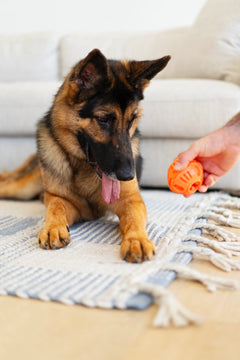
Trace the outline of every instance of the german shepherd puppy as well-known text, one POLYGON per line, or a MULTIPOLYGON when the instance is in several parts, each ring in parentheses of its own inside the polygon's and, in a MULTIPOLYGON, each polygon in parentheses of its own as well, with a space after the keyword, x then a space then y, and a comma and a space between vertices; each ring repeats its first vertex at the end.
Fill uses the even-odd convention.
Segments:
POLYGON ((20 167, 9 173, 4 172, 0 177, 0 198, 32 199, 43 192, 46 208, 46 220, 44 229, 40 231, 38 239, 41 249, 58 249, 66 246, 70 243, 69 226, 76 222, 95 219, 102 216, 109 210, 116 214, 119 218, 122 239, 121 258, 129 262, 139 262, 152 259, 155 254, 154 245, 148 238, 145 228, 146 222, 146 208, 139 191, 138 178, 140 174, 141 160, 139 152, 139 133, 137 128, 141 112, 140 102, 143 98, 143 91, 153 77, 165 67, 170 59, 170 55, 153 61, 121 61, 109 60, 96 48, 73 67, 60 88, 49 111, 39 123, 37 130, 38 153, 32 156, 20 167))

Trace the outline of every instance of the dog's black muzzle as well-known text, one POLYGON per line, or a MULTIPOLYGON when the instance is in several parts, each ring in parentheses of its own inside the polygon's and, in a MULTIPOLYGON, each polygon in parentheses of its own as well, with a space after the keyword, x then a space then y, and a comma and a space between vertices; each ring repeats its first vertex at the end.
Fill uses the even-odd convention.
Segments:
POLYGON ((78 133, 78 139, 79 143, 85 154, 89 163, 95 170, 100 177, 99 170, 105 173, 108 177, 122 181, 128 181, 133 179, 135 175, 135 166, 131 147, 129 139, 124 139, 116 148, 111 141, 110 143, 104 144, 96 142, 92 138, 82 133, 78 133))
POLYGON ((122 158, 116 159, 115 169, 114 173, 115 173, 117 179, 121 181, 128 181, 133 179, 135 174, 134 163, 133 158, 124 157, 120 157, 122 158))

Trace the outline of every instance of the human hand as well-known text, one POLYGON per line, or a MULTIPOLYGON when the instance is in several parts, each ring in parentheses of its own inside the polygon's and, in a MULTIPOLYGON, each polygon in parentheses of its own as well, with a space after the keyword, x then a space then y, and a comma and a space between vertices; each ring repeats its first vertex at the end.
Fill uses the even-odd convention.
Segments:
POLYGON ((175 170, 180 171, 187 167, 189 161, 195 159, 201 162, 204 172, 204 180, 202 185, 198 191, 202 192, 206 192, 208 188, 214 184, 235 165, 240 155, 240 113, 238 119, 229 123, 223 127, 208 135, 196 141, 185 151, 178 155, 178 162, 175 166, 175 170))

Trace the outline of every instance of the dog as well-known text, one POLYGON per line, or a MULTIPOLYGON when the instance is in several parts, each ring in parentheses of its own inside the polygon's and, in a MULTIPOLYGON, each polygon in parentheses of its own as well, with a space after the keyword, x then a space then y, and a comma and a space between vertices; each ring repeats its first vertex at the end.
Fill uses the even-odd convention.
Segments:
POLYGON ((139 191, 138 180, 140 176, 142 159, 139 150, 140 138, 138 128, 144 89, 149 85, 151 79, 161 71, 168 63, 170 56, 166 56, 156 60, 147 61, 109 60, 98 49, 94 49, 82 60, 77 63, 66 77, 55 97, 51 108, 38 124, 37 131, 37 153, 26 160, 24 164, 9 173, 4 172, 0 177, 0 198, 33 199, 42 193, 46 209, 46 219, 44 229, 40 231, 38 238, 41 249, 57 249, 65 247, 70 243, 69 226, 76 222, 95 219, 103 216, 109 210, 118 216, 120 233, 122 238, 121 249, 121 258, 134 264, 153 259, 155 255, 154 245, 148 238, 146 231, 146 208, 139 191))

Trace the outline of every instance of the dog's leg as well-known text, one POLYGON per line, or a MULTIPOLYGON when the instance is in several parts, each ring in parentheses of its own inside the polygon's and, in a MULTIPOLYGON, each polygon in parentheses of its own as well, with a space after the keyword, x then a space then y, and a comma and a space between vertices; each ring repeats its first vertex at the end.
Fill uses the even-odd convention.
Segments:
POLYGON ((46 221, 44 229, 40 231, 38 239, 40 247, 44 249, 58 249, 67 246, 70 242, 69 227, 74 223, 83 219, 85 215, 91 217, 92 215, 88 205, 83 199, 82 207, 82 212, 78 209, 69 201, 63 198, 56 196, 50 194, 46 192, 44 197, 45 205, 47 206, 46 217, 46 221))
POLYGON ((20 166, 14 170, 10 172, 3 172, 0 176, 0 198, 4 198, 8 199, 11 198, 24 200, 28 200, 33 198, 39 195, 42 191, 42 183, 39 164, 38 158, 36 154, 31 156, 20 166))
POLYGON ((45 193, 44 200, 47 207, 46 216, 46 221, 44 229, 40 231, 38 239, 40 247, 44 249, 56 249, 67 246, 70 243, 69 228, 78 216, 78 212, 76 208, 72 204, 66 200, 60 197, 54 196, 48 193, 45 193))
POLYGON ((134 180, 130 182, 121 183, 121 195, 120 200, 113 204, 112 209, 118 215, 120 222, 120 232, 122 236, 121 253, 121 258, 129 262, 141 262, 145 260, 150 260, 154 258, 155 252, 154 244, 149 240, 145 229, 147 216, 145 205, 139 192, 137 182, 134 180))

